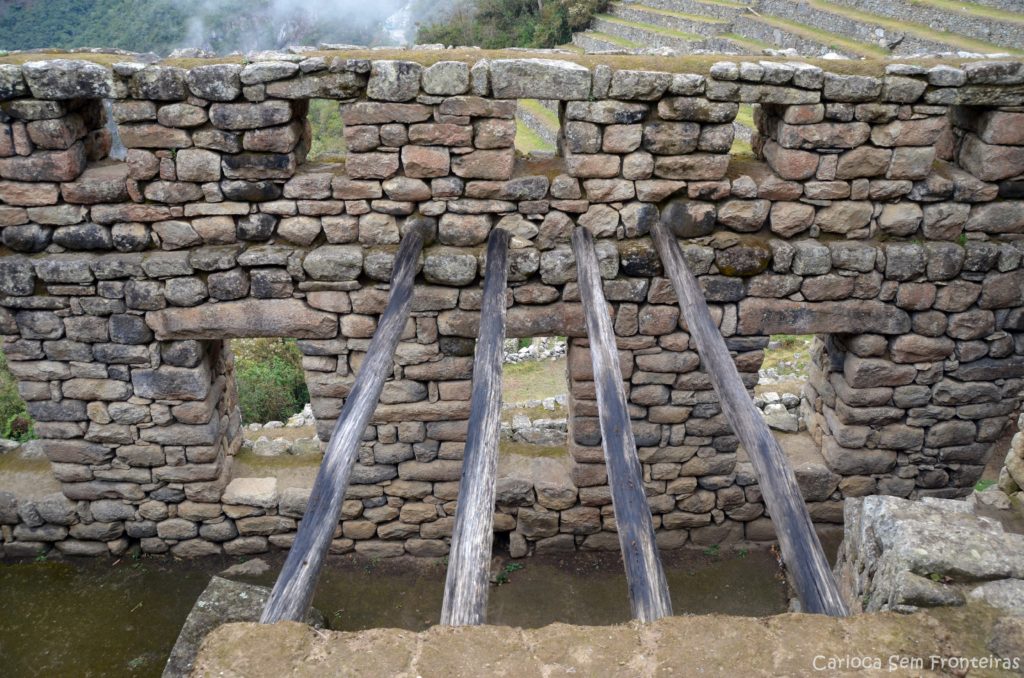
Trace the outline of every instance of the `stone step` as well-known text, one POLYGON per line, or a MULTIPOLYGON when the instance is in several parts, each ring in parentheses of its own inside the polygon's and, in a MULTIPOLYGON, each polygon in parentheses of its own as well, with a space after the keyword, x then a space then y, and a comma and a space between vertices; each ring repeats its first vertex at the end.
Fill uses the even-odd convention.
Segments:
POLYGON ((618 51, 633 52, 643 47, 635 42, 623 38, 592 30, 574 33, 572 39, 573 44, 584 49, 587 53, 594 52, 618 51))
POLYGON ((956 48, 940 40, 929 40, 901 29, 902 23, 896 27, 883 25, 887 21, 858 11, 857 16, 849 15, 847 8, 814 0, 761 0, 758 10, 765 15, 799 23, 822 34, 820 41, 827 43, 830 34, 882 50, 881 57, 890 52, 896 54, 906 54, 949 51, 956 48))
POLYGON ((869 14, 884 29, 903 31, 919 40, 935 40, 962 50, 983 51, 979 47, 990 46, 987 51, 1020 50, 1024 42, 1024 6, 1018 5, 1015 13, 954 0, 830 0, 829 5, 836 6, 832 13, 843 12, 846 17, 852 19, 860 18, 866 20, 869 14), (972 47, 972 42, 981 43, 972 47))
POLYGON ((888 55, 888 50, 841 37, 804 24, 774 16, 761 16, 747 14, 737 17, 733 24, 733 33, 744 38, 766 43, 777 49, 792 48, 809 57, 832 52, 848 57, 883 58, 888 55))
POLYGON ((729 20, 734 18, 748 7, 753 6, 748 1, 736 2, 729 0, 621 0, 621 4, 635 4, 650 8, 666 10, 696 16, 729 20))
POLYGON ((702 40, 703 36, 665 28, 650 24, 629 21, 605 14, 595 15, 590 28, 597 31, 618 37, 641 45, 646 48, 657 47, 667 47, 684 53, 692 51, 702 40))
POLYGON ((711 18, 638 4, 630 3, 614 3, 610 8, 609 15, 631 22, 656 26, 666 29, 708 37, 720 34, 727 31, 730 25, 726 20, 711 18))

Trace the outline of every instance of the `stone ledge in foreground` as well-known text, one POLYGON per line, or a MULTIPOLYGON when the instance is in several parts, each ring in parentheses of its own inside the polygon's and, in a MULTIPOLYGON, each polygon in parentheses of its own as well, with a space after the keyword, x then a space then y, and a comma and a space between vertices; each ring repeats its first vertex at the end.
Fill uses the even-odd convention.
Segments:
POLYGON ((842 619, 803 614, 786 614, 762 619, 719 615, 673 617, 645 626, 633 624, 599 627, 554 624, 537 630, 494 626, 452 628, 434 627, 421 633, 392 629, 376 629, 359 632, 317 631, 299 623, 285 622, 270 626, 246 623, 224 625, 208 636, 201 649, 192 676, 253 677, 290 675, 447 677, 571 675, 582 676, 736 676, 871 675, 859 669, 825 666, 826 660, 876 659, 887 674, 890 656, 923 661, 923 670, 898 670, 888 675, 950 675, 930 668, 930 656, 963 657, 995 656, 992 648, 1019 654, 1024 648, 1012 646, 1021 629, 1005 627, 1020 620, 1010 618, 1000 619, 993 609, 977 603, 964 608, 932 610, 912 615, 890 613, 868 614, 842 619))

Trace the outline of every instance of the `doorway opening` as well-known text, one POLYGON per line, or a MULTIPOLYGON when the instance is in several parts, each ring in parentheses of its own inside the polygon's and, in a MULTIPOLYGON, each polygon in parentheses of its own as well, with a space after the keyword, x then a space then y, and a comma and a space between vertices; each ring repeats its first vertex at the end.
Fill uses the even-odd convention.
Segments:
POLYGON ((801 406, 804 387, 808 380, 815 335, 801 335, 780 334, 772 335, 766 348, 755 391, 754 403, 763 414, 770 428, 787 433, 798 433, 807 429, 801 406))

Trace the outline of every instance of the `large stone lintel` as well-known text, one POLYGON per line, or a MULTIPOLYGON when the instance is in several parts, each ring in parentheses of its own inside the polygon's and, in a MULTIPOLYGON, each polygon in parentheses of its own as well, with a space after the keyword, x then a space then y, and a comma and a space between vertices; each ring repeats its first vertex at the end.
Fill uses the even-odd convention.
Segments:
MULTIPOLYGON (((581 304, 576 303, 558 303, 534 306, 514 306, 507 311, 506 336, 511 337, 563 336, 584 337, 586 333, 581 304)), ((455 309, 438 314, 439 329, 446 335, 474 338, 478 335, 480 316, 479 312, 455 309)))
POLYGON ((765 298, 748 298, 739 303, 739 333, 748 335, 786 333, 791 334, 851 334, 872 333, 896 335, 910 332, 911 320, 906 312, 894 306, 877 301, 853 300, 819 303, 811 303, 765 298))
POLYGON ((335 337, 338 332, 338 323, 336 314, 313 310, 300 300, 250 300, 202 305, 190 308, 173 308, 147 313, 146 322, 154 331, 158 340, 185 339, 213 339, 259 337, 285 337, 305 339, 327 339, 335 337))

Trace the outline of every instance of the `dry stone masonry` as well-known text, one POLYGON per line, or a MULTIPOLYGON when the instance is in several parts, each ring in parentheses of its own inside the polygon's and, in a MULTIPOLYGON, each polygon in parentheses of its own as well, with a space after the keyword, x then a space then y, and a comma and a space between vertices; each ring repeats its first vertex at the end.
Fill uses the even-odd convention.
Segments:
POLYGON ((751 466, 726 423, 647 232, 661 218, 676 232, 749 389, 772 333, 819 334, 802 413, 825 461, 800 467, 799 481, 816 521, 840 523, 843 496, 960 497, 970 491, 1017 404, 1024 376, 1024 201, 1024 64, 1005 60, 934 66, 875 64, 875 75, 842 75, 803 62, 717 62, 708 74, 655 72, 527 58, 435 62, 367 60, 338 52, 194 66, 56 60, 0 64, 0 238, 0 326, 8 359, 63 493, 35 502, 0 494, 1 555, 120 553, 137 542, 146 553, 243 554, 290 545, 309 490, 279 488, 273 478, 232 478, 231 462, 242 441, 228 337, 297 337, 319 434, 326 441, 358 371, 385 303, 396 244, 413 223, 431 228, 410 319, 353 474, 333 548, 376 556, 445 554, 451 532, 469 410, 472 358, 479 320, 482 245, 493 227, 512 232, 508 332, 511 337, 568 336, 570 473, 532 482, 502 479, 495 530, 508 535, 512 550, 617 549, 589 356, 569 234, 579 224, 595 234, 654 523, 663 548, 774 538, 751 466), (533 161, 515 156, 515 112, 519 97, 559 101, 561 158, 533 161), (309 98, 340 101, 349 155, 341 165, 307 163, 309 98), (758 159, 729 157, 739 104, 756 104, 758 159), (108 99, 127 161, 111 160, 101 100, 108 99))

